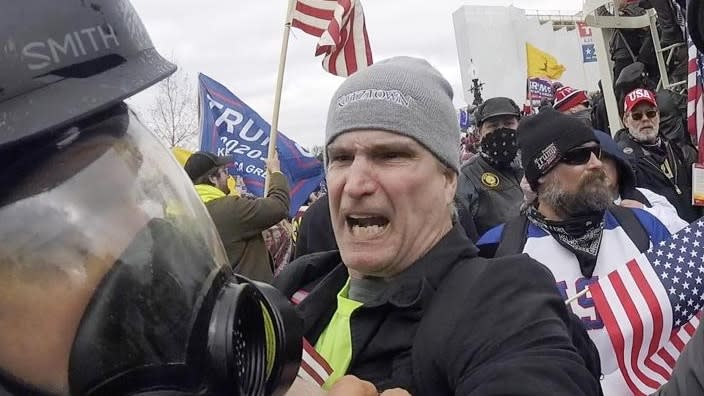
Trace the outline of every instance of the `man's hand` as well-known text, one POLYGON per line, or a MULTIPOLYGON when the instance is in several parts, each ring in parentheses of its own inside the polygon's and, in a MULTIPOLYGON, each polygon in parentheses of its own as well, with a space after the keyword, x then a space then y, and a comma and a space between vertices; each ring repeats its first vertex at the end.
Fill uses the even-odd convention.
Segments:
POLYGON ((350 374, 339 379, 328 392, 326 396, 407 396, 412 396, 407 391, 397 388, 385 391, 383 393, 379 394, 375 386, 371 383, 360 379, 350 374))
POLYGON ((327 396, 378 396, 378 392, 375 386, 371 383, 367 381, 364 381, 352 375, 348 375, 338 379, 329 391, 328 390, 327 396))
POLYGON ((277 156, 273 157, 275 158, 269 158, 265 160, 266 168, 269 173, 281 172, 280 167, 280 162, 277 156))
POLYGON ((621 201, 620 206, 624 207, 631 208, 643 209, 646 206, 640 202, 633 200, 627 199, 625 199, 621 201))
POLYGON ((403 389, 399 388, 395 388, 393 389, 387 390, 381 393, 380 396, 411 396, 410 393, 403 389))
POLYGON ((284 396, 325 396, 325 391, 316 384, 312 383, 297 376, 294 381, 292 385, 284 396))

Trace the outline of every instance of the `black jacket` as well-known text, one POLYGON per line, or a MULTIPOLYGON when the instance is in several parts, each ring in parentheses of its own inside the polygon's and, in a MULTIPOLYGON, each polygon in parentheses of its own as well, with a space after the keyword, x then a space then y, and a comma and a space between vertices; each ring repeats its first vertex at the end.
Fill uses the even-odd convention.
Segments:
POLYGON ((649 201, 636 187, 637 182, 635 172, 633 165, 628 159, 616 142, 606 133, 596 129, 594 132, 601 148, 602 160, 605 156, 614 160, 617 167, 619 188, 619 195, 621 199, 628 199, 637 201, 643 204, 647 207, 653 207, 649 201))
POLYGON ((295 258, 312 253, 333 250, 337 250, 337 245, 332 227, 329 209, 329 197, 326 193, 306 209, 302 217, 297 236, 296 243, 295 258))
POLYGON ((203 185, 196 185, 196 190, 201 197, 216 227, 230 262, 236 273, 240 274, 250 279, 263 282, 271 282, 274 274, 273 263, 261 232, 277 224, 288 216, 290 203, 288 182, 285 176, 280 172, 274 172, 270 179, 271 183, 269 192, 266 197, 254 198, 227 196, 211 199, 206 195, 211 186, 203 185))
POLYGON ((666 383, 651 396, 679 396, 700 395, 704 394, 704 326, 700 325, 692 338, 687 344, 678 359, 670 380, 666 383))
POLYGON ((592 99, 592 109, 591 113, 592 123, 593 128, 605 132, 610 133, 610 127, 606 107, 605 100, 603 94, 600 93, 592 99))
MULTIPOLYGON (((621 59, 626 59, 631 62, 636 61, 643 45, 649 38, 649 34, 647 30, 640 28, 638 29, 622 29, 615 31, 611 39, 610 43, 611 59, 615 61, 621 59)), ((621 10, 619 14, 626 17, 639 16, 645 14, 645 10, 636 4, 628 4, 621 10)), ((619 78, 617 72, 613 78, 619 78)))
MULTIPOLYGON (((379 390, 402 387, 415 396, 432 395, 597 395, 599 384, 570 340, 570 322, 566 308, 555 288, 555 280, 542 266, 525 255, 489 260, 476 257, 476 250, 457 224, 436 246, 390 283, 384 296, 377 301, 363 306, 353 313, 351 326, 352 358, 347 372, 374 383, 379 390)), ((305 337, 314 345, 336 309, 336 295, 349 277, 338 252, 325 252, 303 257, 290 264, 273 282, 289 298, 300 289, 310 292, 297 308, 303 319, 305 337)))
POLYGON ((667 198, 670 203, 675 207, 680 217, 689 223, 700 217, 700 210, 691 205, 692 190, 691 186, 692 180, 691 162, 687 161, 681 149, 663 139, 663 151, 672 165, 672 171, 675 176, 675 182, 671 181, 660 169, 663 160, 651 150, 646 149, 646 147, 630 138, 628 131, 619 131, 615 139, 634 166, 636 173, 636 186, 648 189, 667 198))
POLYGON ((476 155, 462 166, 458 180, 457 195, 458 203, 473 217, 479 237, 495 226, 503 223, 507 220, 520 214, 520 208, 523 201, 523 192, 520 186, 520 181, 524 175, 521 169, 497 169, 490 164, 480 155, 476 155))

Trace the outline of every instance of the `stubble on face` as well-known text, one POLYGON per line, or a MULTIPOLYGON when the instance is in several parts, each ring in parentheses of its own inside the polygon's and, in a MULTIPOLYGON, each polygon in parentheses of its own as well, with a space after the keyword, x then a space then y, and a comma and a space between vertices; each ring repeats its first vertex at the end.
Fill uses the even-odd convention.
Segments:
MULTIPOLYGON (((660 119, 658 113, 654 118, 650 119, 643 115, 643 119, 637 121, 632 118, 630 114, 626 116, 627 127, 631 136, 637 141, 643 143, 654 143, 657 139, 659 132, 659 125, 660 119)), ((657 110, 656 108, 646 107, 637 107, 632 111, 644 113, 651 110, 657 110)))
POLYGON ((572 192, 565 190, 564 185, 558 178, 547 179, 540 194, 542 201, 549 205, 564 218, 569 218, 592 214, 598 212, 605 210, 612 203, 612 198, 607 183, 607 177, 604 171, 600 169, 587 172, 583 175, 576 189, 572 192))
POLYGON ((644 128, 634 128, 630 130, 631 135, 639 142, 644 143, 653 143, 656 139, 657 141, 658 131, 657 127, 653 128, 646 127, 644 128))
POLYGON ((405 270, 431 249, 452 227, 449 206, 456 189, 456 174, 442 166, 432 154, 413 139, 389 132, 377 130, 350 131, 336 138, 328 147, 328 172, 327 176, 331 218, 335 235, 343 261, 353 276, 391 277, 405 270))

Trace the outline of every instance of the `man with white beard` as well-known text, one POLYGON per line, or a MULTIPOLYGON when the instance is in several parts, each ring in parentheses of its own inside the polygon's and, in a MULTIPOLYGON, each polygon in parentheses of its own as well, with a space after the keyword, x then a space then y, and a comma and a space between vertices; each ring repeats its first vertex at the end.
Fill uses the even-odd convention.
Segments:
POLYGON ((670 142, 660 134, 660 115, 654 93, 646 89, 638 88, 625 95, 623 122, 628 132, 624 134, 617 141, 625 154, 631 157, 636 169, 637 187, 643 187, 663 196, 676 208, 680 217, 688 222, 692 222, 701 216, 700 211, 691 205, 691 162, 687 160, 680 147, 670 142))

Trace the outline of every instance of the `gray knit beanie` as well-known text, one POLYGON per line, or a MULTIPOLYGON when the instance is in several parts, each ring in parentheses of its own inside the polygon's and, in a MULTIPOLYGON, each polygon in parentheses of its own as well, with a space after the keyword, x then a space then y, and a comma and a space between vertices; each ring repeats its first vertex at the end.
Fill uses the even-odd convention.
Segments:
POLYGON ((352 75, 345 80, 335 93, 329 107, 326 129, 326 147, 339 135, 348 131, 375 129, 387 131, 410 137, 425 147, 447 166, 457 172, 459 168, 459 154, 460 132, 458 120, 452 100, 453 92, 447 80, 425 60, 411 57, 395 57, 377 63, 352 75))

